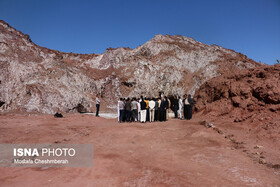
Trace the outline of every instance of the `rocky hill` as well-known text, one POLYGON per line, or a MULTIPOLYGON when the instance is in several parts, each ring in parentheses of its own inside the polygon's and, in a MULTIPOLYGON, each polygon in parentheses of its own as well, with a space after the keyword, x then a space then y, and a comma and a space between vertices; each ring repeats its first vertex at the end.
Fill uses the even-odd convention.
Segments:
POLYGON ((240 122, 248 120, 252 120, 253 123, 256 120, 262 121, 263 125, 265 122, 272 122, 274 117, 280 114, 280 65, 277 64, 273 66, 262 66, 255 68, 242 70, 217 77, 210 80, 203 84, 198 90, 195 95, 196 104, 195 108, 197 112, 203 111, 205 116, 216 118, 220 118, 227 115, 234 122, 240 122))
POLYGON ((157 96, 159 92, 164 92, 165 95, 177 94, 182 95, 186 93, 194 94, 195 90, 206 81, 214 77, 238 70, 260 66, 260 65, 242 54, 216 45, 211 46, 198 42, 191 38, 181 36, 157 35, 154 38, 134 49, 124 48, 119 48, 115 49, 109 48, 102 54, 84 54, 66 53, 41 47, 32 42, 29 36, 17 30, 10 26, 4 21, 0 21, 0 93, 1 111, 7 111, 16 110, 32 112, 52 113, 59 110, 66 112, 70 111, 76 108, 80 111, 93 111, 95 96, 99 92, 102 96, 102 101, 101 110, 108 110, 116 108, 117 99, 121 96, 126 97, 145 95, 146 96, 157 96))

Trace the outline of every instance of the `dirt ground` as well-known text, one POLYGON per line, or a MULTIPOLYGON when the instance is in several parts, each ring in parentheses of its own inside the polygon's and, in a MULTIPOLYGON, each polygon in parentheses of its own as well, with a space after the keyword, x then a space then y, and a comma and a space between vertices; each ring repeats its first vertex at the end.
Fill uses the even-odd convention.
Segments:
POLYGON ((174 119, 164 122, 147 123, 143 124, 137 123, 118 123, 116 119, 107 119, 90 115, 74 114, 65 114, 64 118, 59 119, 49 115, 33 115, 29 116, 9 114, 0 116, 0 143, 94 143, 94 168, 0 168, 0 186, 110 186, 235 186, 280 186, 280 170, 278 166, 280 162, 280 156, 279 143, 266 139, 259 139, 242 126, 216 122, 216 128, 207 128, 201 124, 201 120, 197 115, 190 121, 174 119))

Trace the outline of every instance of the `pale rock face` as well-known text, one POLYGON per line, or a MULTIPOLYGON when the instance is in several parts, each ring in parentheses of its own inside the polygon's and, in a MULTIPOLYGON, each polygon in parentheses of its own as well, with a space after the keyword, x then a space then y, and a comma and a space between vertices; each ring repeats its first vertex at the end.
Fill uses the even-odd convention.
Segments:
POLYGON ((170 95, 177 94, 182 96, 187 93, 194 94, 197 88, 207 80, 225 73, 233 69, 239 69, 250 68, 261 65, 241 54, 215 45, 209 46, 196 41, 194 39, 181 36, 157 35, 152 39, 141 46, 134 49, 121 48, 115 49, 108 49, 104 54, 81 54, 65 53, 40 47, 33 43, 28 36, 16 30, 3 21, 0 22, 0 101, 5 102, 0 108, 3 111, 20 110, 30 112, 53 113, 56 111, 70 112, 81 103, 88 112, 93 111, 95 103, 95 94, 102 94, 101 110, 115 110, 117 107, 117 101, 119 97, 140 97, 140 95, 153 97, 157 97, 159 92, 164 92, 165 95, 170 95))

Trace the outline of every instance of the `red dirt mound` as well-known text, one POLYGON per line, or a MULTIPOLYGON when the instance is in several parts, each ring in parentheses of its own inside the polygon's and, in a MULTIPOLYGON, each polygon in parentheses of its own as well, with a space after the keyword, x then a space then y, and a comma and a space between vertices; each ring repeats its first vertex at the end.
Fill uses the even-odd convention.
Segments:
POLYGON ((270 118, 280 113, 280 65, 271 66, 267 65, 251 69, 246 69, 226 75, 219 76, 208 81, 199 88, 194 97, 196 103, 195 112, 203 111, 204 115, 214 118, 224 117, 228 117, 235 122, 242 122, 250 119, 271 120, 270 118), (266 119, 262 119, 265 113, 266 119))
POLYGON ((279 138, 280 134, 280 65, 271 66, 265 65, 257 68, 243 70, 238 72, 233 72, 229 74, 214 78, 208 81, 198 89, 194 97, 196 102, 195 106, 196 116, 209 122, 214 124, 225 137, 234 137, 231 139, 241 145, 240 149, 247 153, 249 157, 253 158, 261 163, 266 163, 274 168, 279 168, 280 164, 279 156, 280 146, 279 138))

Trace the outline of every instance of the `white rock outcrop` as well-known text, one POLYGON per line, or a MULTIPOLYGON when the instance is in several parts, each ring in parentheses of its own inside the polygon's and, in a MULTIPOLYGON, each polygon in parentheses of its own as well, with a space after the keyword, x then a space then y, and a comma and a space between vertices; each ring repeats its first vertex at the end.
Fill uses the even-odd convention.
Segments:
POLYGON ((105 53, 101 54, 83 54, 65 53, 41 47, 33 43, 29 37, 13 28, 3 21, 0 21, 0 101, 5 103, 0 107, 2 111, 20 110, 30 112, 54 113, 56 111, 62 111, 67 112, 76 109, 79 104, 83 105, 84 109, 90 112, 94 107, 95 94, 100 93, 102 96, 102 110, 110 110, 116 108, 117 99, 120 97, 157 96, 160 91, 168 95, 176 94, 181 95, 188 93, 193 94, 198 87, 207 80, 236 68, 240 69, 258 66, 260 65, 244 55, 215 45, 209 46, 196 41, 191 38, 181 36, 157 35, 152 39, 144 44, 134 49, 125 48, 107 49, 105 53))

